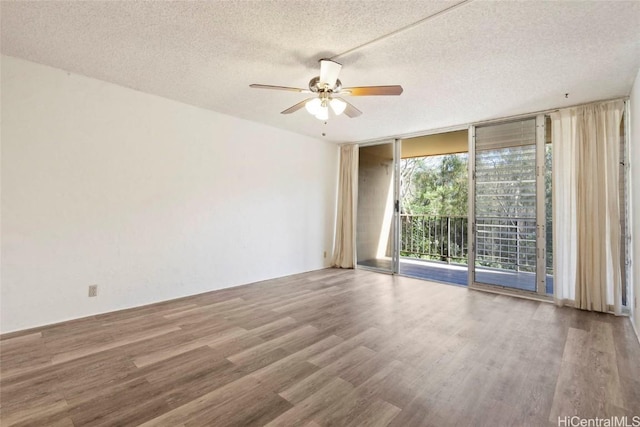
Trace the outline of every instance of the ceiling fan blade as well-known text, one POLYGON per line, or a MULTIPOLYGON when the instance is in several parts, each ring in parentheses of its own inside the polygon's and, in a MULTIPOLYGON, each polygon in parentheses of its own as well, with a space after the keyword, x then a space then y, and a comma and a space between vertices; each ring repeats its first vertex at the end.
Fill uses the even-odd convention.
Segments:
POLYGON ((299 110, 303 108, 308 101, 315 98, 308 98, 288 108, 281 112, 281 114, 290 114, 299 110))
POLYGON ((403 91, 402 86, 398 85, 391 85, 389 86, 378 86, 356 87, 343 88, 339 93, 343 95, 360 96, 366 96, 389 95, 400 95, 403 91))
POLYGON ((327 59, 323 59, 319 61, 321 65, 320 78, 319 82, 321 85, 326 84, 331 89, 333 89, 335 85, 342 66, 341 64, 331 60, 327 59))
POLYGON ((251 84, 250 86, 251 88, 266 89, 279 90, 296 92, 301 93, 311 93, 311 91, 307 89, 296 88, 292 87, 276 86, 271 85, 255 84, 251 84))
POLYGON ((350 103, 343 99, 338 97, 335 97, 335 99, 338 99, 346 103, 346 107, 344 111, 344 114, 351 118, 354 118, 359 116, 363 113, 350 103))

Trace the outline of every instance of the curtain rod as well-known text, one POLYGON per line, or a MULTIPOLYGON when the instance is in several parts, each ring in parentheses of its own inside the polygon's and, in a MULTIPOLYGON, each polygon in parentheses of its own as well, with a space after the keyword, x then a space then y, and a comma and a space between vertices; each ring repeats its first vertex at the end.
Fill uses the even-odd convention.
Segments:
POLYGON ((439 128, 406 134, 402 134, 367 140, 341 143, 337 145, 368 144, 372 144, 377 142, 381 142, 398 139, 405 139, 451 132, 468 129, 469 126, 474 125, 474 126, 506 121, 513 120, 520 118, 530 117, 542 114, 547 114, 559 111, 568 108, 573 108, 595 104, 617 101, 627 101, 629 96, 619 97, 587 102, 588 103, 577 104, 533 112, 480 121, 470 123, 439 128))
POLYGON ((573 108, 587 106, 595 104, 599 104, 612 102, 617 101, 627 101, 629 98, 629 96, 623 96, 625 97, 620 97, 594 101, 582 104, 577 104, 545 111, 542 111, 534 114, 546 114, 551 112, 555 112, 559 111, 563 109, 573 108))

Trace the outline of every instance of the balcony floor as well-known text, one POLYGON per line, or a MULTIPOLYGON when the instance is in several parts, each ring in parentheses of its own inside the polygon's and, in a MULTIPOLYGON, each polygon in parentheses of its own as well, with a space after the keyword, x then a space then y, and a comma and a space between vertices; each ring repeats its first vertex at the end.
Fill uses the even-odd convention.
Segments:
MULTIPOLYGON (((400 274, 411 277, 463 286, 468 286, 468 271, 466 265, 456 264, 448 264, 439 262, 400 257, 400 274)), ((531 291, 535 290, 535 275, 531 273, 506 270, 478 268, 476 272, 477 283, 488 283, 509 288, 531 291)), ((358 262, 358 265, 385 270, 391 270, 391 259, 385 258, 383 259, 372 259, 358 262)), ((553 277, 547 274, 546 283, 546 293, 553 294, 553 277)))

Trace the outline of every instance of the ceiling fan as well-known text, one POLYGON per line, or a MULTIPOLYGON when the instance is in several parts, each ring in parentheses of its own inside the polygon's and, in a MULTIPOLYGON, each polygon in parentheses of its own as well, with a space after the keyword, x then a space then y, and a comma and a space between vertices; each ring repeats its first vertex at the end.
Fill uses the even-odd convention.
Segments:
POLYGON ((390 95, 399 95, 404 91, 400 85, 380 86, 350 87, 343 88, 341 82, 338 78, 342 65, 329 59, 320 59, 320 75, 310 80, 308 89, 258 84, 250 84, 251 88, 279 90, 303 93, 313 93, 318 95, 311 98, 306 99, 281 112, 281 114, 290 114, 304 107, 311 114, 321 120, 327 120, 329 116, 329 106, 337 116, 343 113, 352 118, 359 116, 363 113, 354 106, 337 95, 346 96, 367 96, 390 95))

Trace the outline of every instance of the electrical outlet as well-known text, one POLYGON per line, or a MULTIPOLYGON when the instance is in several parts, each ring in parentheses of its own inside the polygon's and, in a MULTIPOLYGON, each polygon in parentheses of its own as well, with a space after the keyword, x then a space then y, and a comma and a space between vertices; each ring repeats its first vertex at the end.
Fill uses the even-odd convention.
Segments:
POLYGON ((88 296, 91 297, 97 297, 98 287, 98 285, 90 285, 89 288, 88 296))
POLYGON ((327 252, 325 250, 323 254, 324 258, 328 257, 327 256, 327 252))

